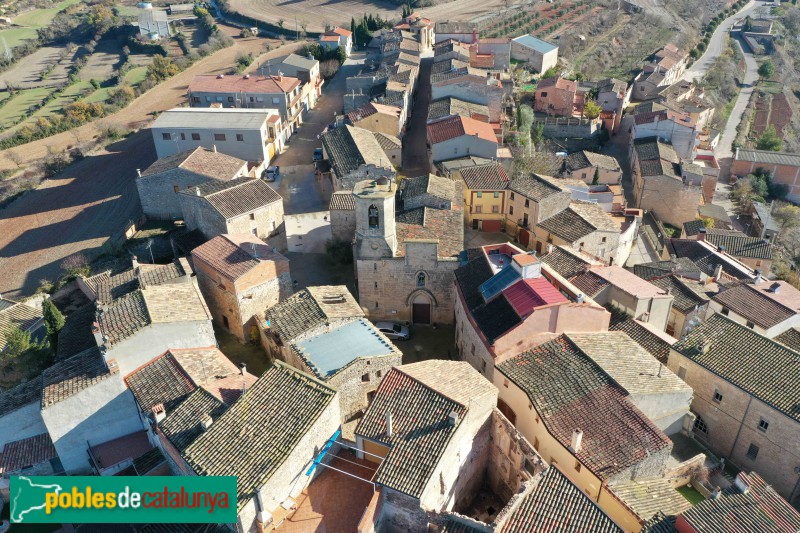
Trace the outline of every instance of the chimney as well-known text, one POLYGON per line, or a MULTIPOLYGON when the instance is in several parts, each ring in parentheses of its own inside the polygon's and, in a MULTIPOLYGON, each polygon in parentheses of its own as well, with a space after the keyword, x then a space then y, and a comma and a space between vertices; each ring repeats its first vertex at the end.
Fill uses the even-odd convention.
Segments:
POLYGON ((137 168, 136 170, 138 177, 141 177, 142 173, 141 174, 141 169, 137 168))
POLYGON ((106 364, 110 374, 115 374, 119 373, 119 367, 117 362, 116 359, 111 359, 106 362, 106 364))
POLYGON ((455 411, 453 411, 449 413, 448 418, 448 425, 452 427, 456 426, 459 420, 458 415, 455 411))
POLYGON ((741 472, 735 477, 734 484, 739 491, 743 494, 747 494, 750 489, 749 485, 745 479, 744 480, 743 475, 741 472))
POLYGON ((701 228, 700 227, 696 240, 701 242, 705 241, 707 231, 705 227, 701 228))
POLYGON ((386 429, 386 436, 388 437, 392 437, 392 416, 390 411, 386 411, 385 415, 386 429))
POLYGON ((215 153, 217 153, 217 147, 215 143, 213 146, 212 144, 212 151, 215 153))
POLYGON ((715 280, 719 280, 720 279, 722 274, 723 268, 722 264, 718 264, 715 268, 713 276, 715 280))
MULTIPOLYGON (((93 335, 94 335, 97 346, 102 346, 105 344, 105 340, 102 334, 98 321, 97 321, 93 322, 91 330, 93 335)), ((99 321, 99 313, 98 314, 98 319, 99 321)))
POLYGON ((576 302, 580 304, 584 303, 586 299, 584 294, 580 293, 582 294, 578 294, 576 298, 576 302))
POLYGON ((246 374, 246 363, 241 363, 240 368, 240 372, 242 376, 245 376, 246 374))
POLYGON ((571 440, 571 444, 570 448, 572 452, 576 454, 580 452, 581 449, 583 432, 579 429, 575 429, 572 434, 571 440))
POLYGON ((710 495, 710 499, 715 500, 719 499, 721 495, 721 488, 717 485, 714 490, 710 495))
POLYGON ((200 423, 203 430, 204 431, 208 430, 211 426, 213 422, 213 420, 211 416, 207 414, 202 418, 201 417, 200 423))
POLYGON ((760 270, 756 268, 755 273, 755 278, 753 282, 754 285, 759 285, 763 280, 762 274, 760 270))
POLYGON ((199 187, 196 187, 195 189, 195 193, 198 197, 202 196, 199 187))
POLYGON ((131 259, 132 265, 132 269, 136 270, 139 266, 138 257, 134 255, 131 259))
POLYGON ((160 422, 166 418, 166 412, 163 403, 160 403, 153 406, 152 410, 156 424, 160 423, 160 422))

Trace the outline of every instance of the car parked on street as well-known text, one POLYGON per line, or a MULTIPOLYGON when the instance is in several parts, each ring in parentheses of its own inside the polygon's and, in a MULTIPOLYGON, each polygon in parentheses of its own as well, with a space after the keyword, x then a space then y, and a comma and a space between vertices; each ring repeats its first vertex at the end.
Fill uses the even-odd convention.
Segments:
POLYGON ((274 182, 280 175, 280 166, 271 166, 264 170, 262 174, 262 179, 268 182, 274 182))
POLYGON ((410 340, 411 335, 408 327, 403 325, 386 321, 388 322, 377 322, 375 325, 389 340, 410 340))

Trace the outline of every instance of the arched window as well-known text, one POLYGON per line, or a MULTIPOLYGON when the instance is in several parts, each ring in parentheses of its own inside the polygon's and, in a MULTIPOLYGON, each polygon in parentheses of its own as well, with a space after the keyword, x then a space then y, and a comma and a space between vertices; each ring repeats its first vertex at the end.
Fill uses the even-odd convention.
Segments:
POLYGON ((417 276, 416 284, 418 288, 420 288, 425 287, 426 283, 426 275, 424 272, 420 272, 417 276))
POLYGON ((370 228, 375 228, 379 227, 379 218, 378 209, 375 205, 371 205, 368 210, 368 224, 370 228))

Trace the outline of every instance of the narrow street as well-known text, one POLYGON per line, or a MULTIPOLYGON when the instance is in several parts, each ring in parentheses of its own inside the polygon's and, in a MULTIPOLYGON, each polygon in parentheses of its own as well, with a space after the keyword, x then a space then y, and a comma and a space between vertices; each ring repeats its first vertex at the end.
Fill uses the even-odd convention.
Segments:
POLYGON ((411 116, 408 121, 408 127, 403 138, 402 153, 402 164, 401 175, 412 177, 427 174, 431 171, 427 148, 427 120, 428 110, 431 99, 430 75, 433 62, 433 58, 423 58, 421 63, 411 116))

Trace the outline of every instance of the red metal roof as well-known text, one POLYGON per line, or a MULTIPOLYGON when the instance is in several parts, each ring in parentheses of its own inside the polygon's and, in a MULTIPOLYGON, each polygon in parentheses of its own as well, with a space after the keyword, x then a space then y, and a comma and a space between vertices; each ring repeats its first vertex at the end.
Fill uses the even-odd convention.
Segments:
POLYGON ((527 316, 536 308, 546 305, 566 303, 569 300, 543 277, 539 277, 520 280, 503 291, 504 295, 517 313, 523 318, 527 316))

